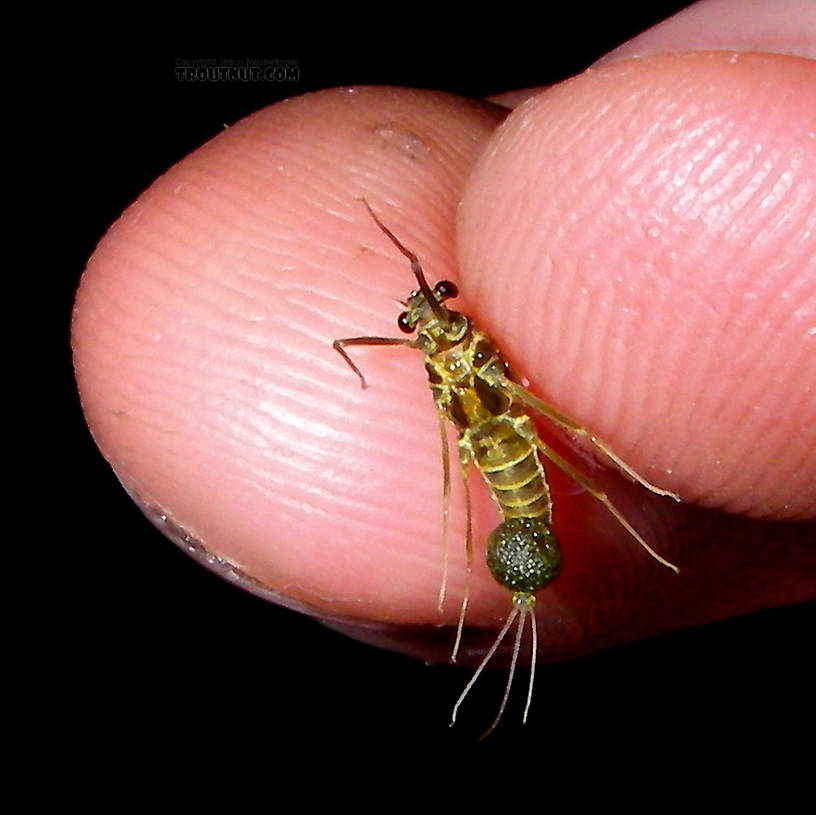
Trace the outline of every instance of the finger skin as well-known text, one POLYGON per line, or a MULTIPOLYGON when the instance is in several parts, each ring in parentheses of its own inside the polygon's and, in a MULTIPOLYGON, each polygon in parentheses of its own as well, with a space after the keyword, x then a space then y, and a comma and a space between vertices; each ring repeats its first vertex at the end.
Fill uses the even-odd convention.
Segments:
MULTIPOLYGON (((363 194, 395 233, 420 256, 431 278, 461 282, 475 270, 474 298, 463 284, 462 307, 482 319, 491 319, 478 266, 455 268, 453 221, 467 173, 502 116, 492 108, 437 94, 390 89, 343 89, 295 99, 257 114, 202 148, 164 176, 129 209, 106 237, 91 262, 78 295, 74 326, 75 361, 83 405, 97 442, 129 490, 217 554, 273 590, 320 613, 365 622, 434 626, 456 620, 455 602, 441 616, 435 607, 440 573, 440 464, 435 414, 420 361, 409 349, 361 349, 354 355, 372 386, 366 392, 331 347, 332 339, 358 335, 398 336, 394 298, 403 298, 413 285, 405 262, 373 224, 357 198, 363 194)), ((714 591, 734 561, 727 545, 704 557, 693 588, 706 598, 690 609, 684 589, 611 527, 602 510, 554 475, 561 515, 556 530, 570 545, 571 567, 539 603, 547 623, 541 652, 561 657, 743 609, 747 600, 714 591), (659 620, 647 610, 660 606, 659 620)), ((640 488, 604 481, 628 516, 636 513, 657 547, 677 521, 667 500, 643 500, 640 488)), ((494 627, 506 613, 508 597, 489 577, 476 553, 471 621, 494 627)), ((459 598, 463 586, 461 484, 454 478, 451 514, 451 597, 459 598)), ((483 484, 473 478, 477 547, 497 521, 483 484)), ((747 601, 754 609, 777 601, 761 582, 747 601)), ((807 587, 793 581, 787 597, 797 599, 807 587)), ((775 561, 765 574, 768 585, 778 584, 775 561)), ((583 420, 602 418, 596 399, 583 420)), ((620 379, 606 377, 604 387, 620 388, 620 379)))
POLYGON ((602 635, 645 633, 646 620, 669 627, 680 618, 683 624, 816 597, 816 457, 816 356, 813 352, 816 321, 816 185, 814 63, 785 57, 721 54, 654 57, 591 71, 541 94, 508 116, 472 170, 458 214, 459 266, 467 276, 468 306, 538 393, 601 435, 630 465, 657 484, 718 512, 691 514, 643 498, 650 509, 625 508, 638 527, 664 529, 647 535, 663 554, 681 565, 680 579, 667 585, 658 573, 644 582, 619 549, 613 556, 606 534, 585 524, 586 508, 561 495, 556 501, 556 523, 566 524, 570 567, 541 599, 550 603, 541 618, 546 637, 558 637, 551 620, 574 619, 582 592, 585 606, 615 622, 602 635), (583 574, 575 586, 575 569, 611 557, 625 569, 592 581, 583 574), (802 524, 752 523, 723 511, 759 518, 811 520, 802 524), (620 591, 635 593, 635 603, 621 602, 620 591))
MULTIPOLYGON (((330 345, 335 338, 357 334, 396 334, 397 298, 405 297, 413 285, 409 269, 372 222, 358 198, 364 195, 421 254, 431 268, 453 273, 453 214, 467 170, 502 114, 491 106, 445 95, 384 88, 329 91, 281 103, 236 125, 174 167, 135 202, 105 236, 89 264, 76 299, 73 328, 75 368, 83 407, 94 438, 129 491, 144 504, 169 516, 170 524, 272 590, 325 612, 365 620, 437 623, 436 598, 440 572, 440 476, 438 431, 422 365, 406 350, 394 349, 359 360, 373 386, 366 392, 330 345)), ((462 540, 463 522, 459 518, 450 531, 462 540)))
MULTIPOLYGON (((774 53, 816 59, 816 5, 810 0, 701 0, 634 37, 597 60, 594 68, 623 60, 668 53, 681 53, 693 51, 724 50, 730 53, 755 52, 774 53)), ((540 87, 512 90, 489 97, 490 101, 512 109, 545 89, 540 87)))
POLYGON ((816 5, 809 0, 704 0, 683 10, 625 43, 604 56, 596 65, 659 53, 693 50, 723 50, 745 52, 751 51, 792 55, 816 59, 816 5))
POLYGON ((816 247, 816 62, 778 56, 710 54, 655 57, 592 70, 535 98, 510 116, 472 172, 459 214, 460 265, 471 273, 468 291, 472 306, 512 359, 524 359, 523 372, 561 409, 590 425, 644 475, 695 503, 755 517, 803 519, 816 515, 816 247))

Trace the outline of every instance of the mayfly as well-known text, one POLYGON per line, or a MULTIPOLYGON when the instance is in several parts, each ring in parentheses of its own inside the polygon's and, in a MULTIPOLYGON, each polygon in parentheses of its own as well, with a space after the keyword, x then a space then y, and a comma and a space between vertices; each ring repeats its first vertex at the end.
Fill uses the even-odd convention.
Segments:
POLYGON ((537 645, 537 631, 534 610, 536 592, 553 580, 560 566, 560 551, 551 530, 552 501, 541 457, 550 461, 603 505, 636 542, 665 567, 677 572, 678 568, 653 550, 601 490, 539 438, 530 413, 541 414, 569 433, 587 440, 628 476, 656 494, 679 499, 674 494, 648 483, 589 431, 536 397, 512 378, 508 365, 493 342, 473 325, 468 316, 450 309, 444 304, 459 294, 453 282, 440 281, 431 289, 416 255, 404 246, 362 199, 377 226, 409 261, 419 289, 410 294, 397 321, 401 331, 416 337, 402 338, 372 336, 337 339, 332 344, 367 388, 365 377, 345 349, 350 346, 402 346, 418 350, 425 356, 425 366, 439 417, 443 468, 443 575, 439 598, 440 611, 445 598, 447 578, 447 520, 450 491, 450 458, 447 445, 446 422, 452 423, 458 435, 458 451, 466 498, 466 581, 451 661, 456 660, 467 610, 472 564, 472 529, 470 499, 467 480, 469 463, 473 462, 482 474, 503 517, 500 525, 488 536, 487 565, 494 579, 511 592, 512 608, 502 628, 454 706, 451 723, 455 722, 459 707, 517 620, 508 679, 497 716, 483 737, 489 734, 500 721, 509 697, 526 621, 531 620, 531 666, 523 722, 527 717, 532 697, 537 645))

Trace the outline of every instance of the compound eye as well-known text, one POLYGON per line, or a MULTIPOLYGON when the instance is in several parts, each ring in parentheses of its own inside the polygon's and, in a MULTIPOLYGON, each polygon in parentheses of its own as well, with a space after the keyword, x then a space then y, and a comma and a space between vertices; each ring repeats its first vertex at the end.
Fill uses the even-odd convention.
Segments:
POLYGON ((458 297, 458 290, 455 284, 446 280, 437 282, 435 286, 434 291, 439 298, 443 300, 458 297))
POLYGON ((413 333, 414 327, 409 321, 407 312, 403 312, 398 316, 397 324, 400 330, 405 333, 413 333))

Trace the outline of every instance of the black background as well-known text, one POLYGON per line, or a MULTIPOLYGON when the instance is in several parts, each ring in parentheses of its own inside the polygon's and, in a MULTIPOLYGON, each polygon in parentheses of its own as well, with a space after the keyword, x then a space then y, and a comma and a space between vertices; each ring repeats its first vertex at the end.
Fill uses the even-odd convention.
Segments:
MULTIPOLYGON (((58 424, 66 423, 57 469, 67 501, 59 511, 60 605, 47 627, 57 681, 52 696, 70 729, 127 754, 126 744, 149 742, 150 751, 211 756, 239 749, 260 736, 307 757, 364 742, 376 751, 417 744, 426 749, 469 751, 498 704, 505 675, 502 670, 486 677, 454 730, 447 727, 451 707, 470 672, 425 664, 351 641, 300 615, 278 608, 227 584, 198 566, 158 533, 129 500, 91 440, 80 411, 70 369, 68 333, 72 295, 86 259, 111 222, 159 174, 233 122, 280 98, 330 86, 361 83, 429 87, 476 96, 555 81, 580 70, 600 55, 684 4, 653 3, 648 14, 612 15, 598 22, 589 38, 579 13, 543 29, 538 51, 461 46, 455 59, 418 44, 404 51, 397 45, 386 54, 353 49, 332 56, 277 44, 255 55, 298 60, 302 80, 278 85, 256 83, 184 84, 174 77, 174 57, 248 56, 237 50, 153 55, 83 53, 69 61, 70 104, 55 129, 68 135, 67 176, 51 200, 69 213, 58 242, 60 259, 55 277, 60 303, 62 365, 57 381, 58 424)), ((659 763, 686 742, 702 753, 713 750, 712 737, 732 747, 744 739, 781 742, 812 705, 813 606, 797 606, 667 635, 564 664, 540 668, 531 722, 522 730, 513 705, 500 729, 478 748, 491 754, 532 747, 539 756, 580 755, 582 761, 621 751, 621 737, 635 741, 632 773, 640 761, 659 763)))

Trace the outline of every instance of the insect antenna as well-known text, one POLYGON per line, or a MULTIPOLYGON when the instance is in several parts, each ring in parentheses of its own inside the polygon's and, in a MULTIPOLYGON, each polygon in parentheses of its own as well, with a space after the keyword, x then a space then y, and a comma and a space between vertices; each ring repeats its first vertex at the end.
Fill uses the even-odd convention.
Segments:
POLYGON ((422 268, 416 255, 401 243, 397 237, 383 224, 370 206, 365 198, 361 198, 369 213, 379 228, 392 242, 405 257, 409 259, 412 270, 416 278, 422 294, 436 318, 446 331, 450 326, 447 309, 442 306, 436 298, 424 275, 422 268))

